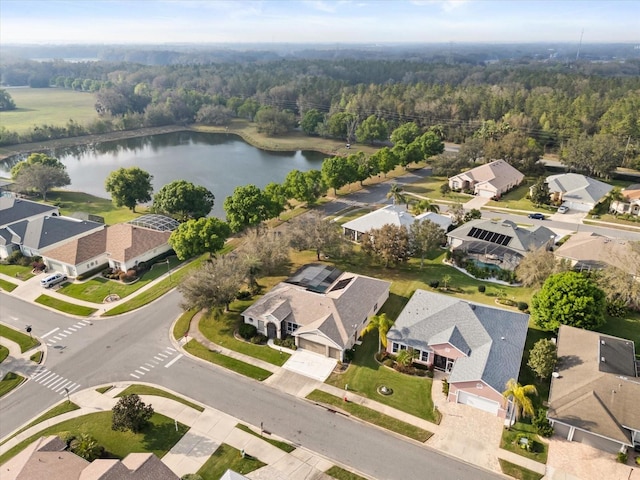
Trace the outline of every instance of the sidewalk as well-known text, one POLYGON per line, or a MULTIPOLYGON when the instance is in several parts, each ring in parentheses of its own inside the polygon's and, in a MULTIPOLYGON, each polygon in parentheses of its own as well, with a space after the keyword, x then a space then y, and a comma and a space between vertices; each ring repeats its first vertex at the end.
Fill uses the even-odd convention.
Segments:
MULTIPOLYGON (((301 447, 296 448, 293 452, 287 453, 259 438, 235 427, 239 422, 234 418, 215 409, 207 407, 201 412, 174 400, 158 396, 140 395, 144 403, 152 404, 154 411, 162 414, 190 427, 188 431, 161 460, 178 476, 197 472, 223 442, 260 460, 268 465, 247 475, 253 479, 295 478, 316 479, 330 479, 323 472, 335 464, 301 447)), ((116 396, 126 388, 123 384, 100 395, 95 389, 82 390, 71 395, 71 401, 81 408, 40 423, 26 430, 0 446, 1 455, 17 444, 44 429, 70 419, 91 413, 110 410, 117 402, 116 396)), ((156 388, 167 390, 160 386, 156 388)))

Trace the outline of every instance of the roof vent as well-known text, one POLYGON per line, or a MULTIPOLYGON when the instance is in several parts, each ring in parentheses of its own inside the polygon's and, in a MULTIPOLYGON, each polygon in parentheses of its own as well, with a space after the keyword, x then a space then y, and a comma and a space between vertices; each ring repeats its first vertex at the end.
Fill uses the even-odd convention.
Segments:
POLYGON ((470 308, 473 310, 475 310, 476 306, 474 304, 470 304, 470 308))
POLYGON ((503 340, 504 342, 505 338, 504 335, 503 337, 502 335, 501 340, 503 340))
POLYGON ((605 341, 603 338, 601 341, 601 345, 605 345, 605 341))
POLYGON ((605 363, 605 357, 603 357, 605 356, 601 357, 601 362, 605 363))

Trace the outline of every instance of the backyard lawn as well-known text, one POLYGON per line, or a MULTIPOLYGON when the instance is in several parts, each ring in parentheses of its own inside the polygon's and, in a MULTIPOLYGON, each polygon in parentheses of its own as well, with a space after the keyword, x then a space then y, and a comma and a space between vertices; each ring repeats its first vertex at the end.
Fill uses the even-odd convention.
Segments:
POLYGON ((403 188, 405 191, 429 198, 429 199, 453 203, 457 202, 464 203, 474 197, 472 195, 456 192, 450 192, 444 196, 440 190, 440 188, 443 184, 448 183, 448 178, 436 176, 426 176, 416 182, 404 185, 403 188))
MULTIPOLYGON (((148 284, 159 277, 167 273, 167 265, 163 261, 153 265, 140 279, 135 282, 130 284, 126 284, 117 280, 113 280, 107 279, 101 276, 97 276, 85 282, 80 282, 66 283, 58 292, 69 296, 75 298, 95 303, 102 303, 105 298, 112 294, 117 294, 120 298, 124 298, 148 284)), ((169 258, 169 268, 172 270, 182 263, 175 255, 169 258)))

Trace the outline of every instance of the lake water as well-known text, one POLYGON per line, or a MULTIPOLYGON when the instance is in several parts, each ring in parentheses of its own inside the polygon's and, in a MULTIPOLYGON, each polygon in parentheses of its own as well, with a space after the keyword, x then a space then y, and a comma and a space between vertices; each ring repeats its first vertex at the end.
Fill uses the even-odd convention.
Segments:
MULTIPOLYGON (((321 168, 321 164, 326 155, 314 151, 272 152, 258 149, 244 142, 240 137, 229 134, 213 134, 194 132, 177 132, 76 147, 70 147, 53 150, 48 154, 57 157, 66 167, 72 183, 66 189, 84 192, 100 197, 110 198, 104 187, 105 180, 111 171, 124 167, 136 166, 152 174, 154 191, 175 180, 185 180, 205 187, 215 195, 215 204, 211 214, 224 219, 223 201, 226 197, 231 195, 237 186, 253 184, 261 188, 271 182, 282 183, 289 171, 296 169, 302 171, 321 168)), ((7 172, 19 160, 14 158, 0 164, 0 176, 9 176, 7 172)))

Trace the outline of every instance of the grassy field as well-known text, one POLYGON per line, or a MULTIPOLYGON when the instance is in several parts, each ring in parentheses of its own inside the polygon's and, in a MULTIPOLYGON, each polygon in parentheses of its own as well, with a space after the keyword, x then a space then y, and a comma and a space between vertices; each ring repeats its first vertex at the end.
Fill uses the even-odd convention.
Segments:
POLYGON ((247 455, 243 458, 240 451, 228 445, 223 443, 216 450, 200 469, 196 473, 201 476, 203 480, 219 480, 228 468, 240 474, 245 475, 266 465, 266 464, 257 459, 247 455))
POLYGON ((172 448, 187 431, 188 427, 178 422, 178 431, 176 431, 174 420, 158 413, 154 413, 150 420, 150 424, 144 431, 139 433, 115 431, 111 429, 112 411, 106 411, 80 416, 49 427, 21 442, 0 456, 0 465, 14 456, 35 440, 43 436, 52 435, 62 432, 70 432, 74 434, 85 433, 95 438, 97 442, 105 448, 105 458, 114 458, 121 459, 133 452, 151 452, 161 458, 172 448))
POLYGON ((17 374, 12 372, 8 372, 0 381, 0 397, 2 397, 21 384, 25 379, 25 378, 17 374))
POLYGON ((539 474, 525 468, 502 459, 498 459, 503 473, 518 480, 541 480, 544 476, 543 474, 539 474))
POLYGON ((349 384, 349 391, 411 414, 429 421, 436 423, 439 419, 434 411, 431 388, 433 379, 402 374, 379 364, 374 357, 378 347, 378 335, 376 330, 366 335, 362 344, 356 348, 355 358, 345 373, 332 373, 325 383, 330 384, 344 390, 345 385, 349 384), (393 395, 380 395, 377 390, 383 385, 393 390, 393 395))
POLYGON ((136 213, 134 213, 126 207, 116 207, 110 199, 98 197, 84 193, 62 190, 54 190, 48 194, 48 201, 57 205, 60 209, 62 215, 69 215, 75 212, 84 212, 103 217, 107 225, 126 222, 144 214, 149 213, 142 207, 138 207, 136 213))
POLYGON ((9 354, 9 350, 5 347, 1 345, 0 346, 0 363, 1 363, 7 358, 9 354))
POLYGON ((432 433, 420 428, 361 405, 349 402, 344 402, 343 398, 338 397, 319 390, 313 390, 306 398, 312 401, 336 407, 347 412, 353 416, 365 421, 407 437, 422 442, 427 441, 432 435, 432 433))
MULTIPOLYGON (((440 190, 440 188, 443 184, 448 183, 447 177, 429 176, 421 179, 416 182, 404 186, 405 191, 429 198, 429 199, 455 203, 456 202, 465 203, 474 197, 472 195, 456 192, 451 192, 445 195, 444 196, 440 190)), ((415 200, 412 196, 408 198, 415 200)))
POLYGON ((65 125, 71 119, 82 125, 99 118, 95 108, 96 99, 95 94, 55 88, 8 88, 7 92, 11 95, 16 105, 16 110, 0 112, 0 124, 11 131, 24 132, 34 125, 65 125))
POLYGON ((258 367, 241 361, 210 350, 195 340, 191 340, 183 347, 187 352, 193 355, 233 371, 240 374, 259 381, 263 381, 273 373, 258 367))
MULTIPOLYGON (((167 273, 167 266, 164 262, 154 264, 141 278, 134 283, 126 284, 117 280, 112 280, 101 277, 95 277, 87 281, 78 283, 67 283, 57 292, 74 298, 101 304, 106 297, 111 294, 116 294, 121 298, 125 298, 155 280, 159 277, 167 273)), ((172 270, 182 263, 174 256, 169 257, 169 268, 172 270)))
POLYGON ((36 298, 35 302, 69 314, 87 317, 97 311, 97 309, 67 302, 43 294, 36 298))
POLYGON ((117 398, 132 394, 157 396, 171 399, 203 413, 204 409, 202 406, 193 403, 183 398, 161 389, 145 385, 139 385, 135 384, 130 386, 117 395, 117 398))
POLYGON ((4 325, 0 325, 0 336, 4 337, 18 344, 20 347, 22 353, 40 344, 39 341, 26 334, 24 334, 14 329, 4 325))

